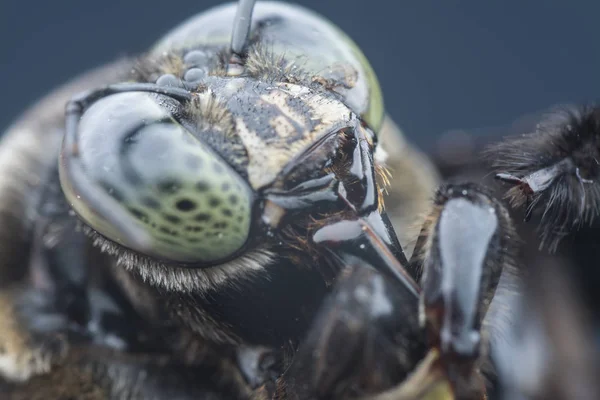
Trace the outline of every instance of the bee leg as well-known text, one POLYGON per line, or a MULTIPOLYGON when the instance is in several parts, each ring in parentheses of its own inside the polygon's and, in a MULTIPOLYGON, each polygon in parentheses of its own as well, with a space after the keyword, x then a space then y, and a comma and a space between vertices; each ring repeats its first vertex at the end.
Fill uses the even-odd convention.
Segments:
POLYGON ((48 372, 55 365, 61 362, 67 353, 68 345, 66 334, 67 318, 55 308, 52 300, 43 292, 20 286, 5 289, 0 292, 0 319, 3 323, 0 327, 0 379, 17 382, 24 381, 35 375, 48 372))
POLYGON ((71 323, 75 326, 85 321, 88 304, 85 289, 72 282, 80 279, 75 274, 65 275, 66 267, 79 259, 77 245, 64 251, 55 246, 53 240, 59 237, 51 232, 56 225, 49 224, 47 219, 41 215, 34 227, 30 261, 28 265, 29 279, 4 288, 0 293, 0 320, 4 321, 0 329, 0 376, 11 381, 23 381, 35 375, 48 372, 52 366, 60 362, 65 356, 68 346, 67 334, 71 323))
MULTIPOLYGON (((80 311, 87 309, 87 299, 85 295, 81 297, 83 301, 77 302, 78 295, 73 296, 76 292, 80 294, 79 289, 74 290, 65 286, 66 280, 56 274, 60 255, 43 243, 45 227, 38 223, 35 227, 29 271, 29 281, 21 282, 5 288, 0 292, 0 320, 4 321, 0 329, 0 376, 11 381, 24 381, 35 375, 45 373, 65 357, 68 347, 67 333, 71 322, 67 310, 71 311, 75 321, 85 317, 80 311)), ((73 258, 77 258, 76 253, 72 253, 73 258)))
POLYGON ((426 332, 429 346, 440 351, 440 360, 457 397, 466 399, 483 398, 485 391, 484 383, 479 371, 483 354, 482 324, 489 305, 493 299, 503 268, 509 269, 512 265, 515 235, 510 218, 505 208, 482 188, 472 184, 446 185, 438 190, 430 217, 427 244, 423 251, 420 308, 420 321, 426 332))
POLYGON ((417 299, 411 292, 398 290, 396 285, 358 259, 348 257, 349 264, 340 277, 332 293, 325 301, 309 332, 297 352, 291 365, 278 382, 277 399, 344 399, 364 393, 374 393, 390 387, 403 379, 412 368, 414 360, 420 359, 424 353, 425 347, 418 324, 417 299))
MULTIPOLYGON (((31 250, 26 279, 0 291, 0 320, 4 321, 0 329, 0 376, 10 381, 24 381, 36 375, 46 373, 55 366, 63 362, 71 342, 90 341, 98 343, 104 341, 110 342, 112 346, 122 346, 128 339, 121 329, 112 329, 105 321, 118 317, 119 311, 106 295, 97 290, 93 291, 89 284, 88 264, 89 260, 88 243, 83 234, 77 230, 59 185, 48 184, 43 189, 37 209, 37 218, 32 229, 31 250)), ((48 179, 58 181, 58 173, 56 169, 48 179)), ((126 327, 132 325, 129 320, 124 324, 112 324, 126 327)))
POLYGON ((61 296, 55 288, 41 288, 25 284, 4 289, 0 291, 0 365, 0 381, 4 379, 9 382, 24 382, 36 376, 46 374, 64 363, 73 344, 92 343, 125 351, 135 342, 135 322, 128 318, 105 293, 95 290, 90 292, 91 303, 85 320, 75 319, 71 309, 65 307, 67 296, 61 296))
MULTIPOLYGON (((88 294, 84 287, 71 286, 74 282, 61 275, 55 275, 58 260, 66 258, 69 247, 59 250, 37 249, 33 256, 30 282, 26 282, 3 289, 0 293, 0 320, 4 321, 0 328, 0 378, 15 383, 26 381, 40 375, 45 375, 64 363, 69 353, 72 344, 94 342, 108 342, 114 347, 126 347, 121 345, 125 341, 119 330, 111 331, 98 322, 103 318, 114 318, 116 307, 106 306, 110 303, 101 292, 93 293, 93 307, 88 300, 88 294), (94 330, 90 329, 92 321, 96 322, 94 330)), ((76 259, 76 250, 69 253, 76 259)), ((118 325, 127 326, 128 321, 118 325)))

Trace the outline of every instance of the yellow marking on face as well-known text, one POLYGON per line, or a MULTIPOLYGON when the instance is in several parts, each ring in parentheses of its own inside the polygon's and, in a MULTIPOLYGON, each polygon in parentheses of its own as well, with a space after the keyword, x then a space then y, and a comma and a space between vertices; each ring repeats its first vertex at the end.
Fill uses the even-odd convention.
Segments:
POLYGON ((247 169, 248 171, 248 176, 251 186, 255 189, 259 188, 267 184, 273 180, 279 170, 280 161, 275 158, 269 156, 271 155, 267 145, 254 131, 250 131, 242 118, 237 118, 236 123, 236 130, 244 145, 248 154, 249 160, 247 169))
POLYGON ((251 185, 255 190, 272 183, 279 173, 294 157, 298 156, 316 141, 332 131, 348 125, 354 115, 343 103, 326 95, 298 85, 283 83, 279 83, 272 87, 269 93, 260 96, 260 101, 278 106, 281 114, 271 119, 270 124, 278 134, 275 138, 264 139, 259 132, 251 131, 242 116, 236 118, 236 131, 244 146, 248 155, 248 178, 251 185), (304 102, 310 115, 300 115, 288 105, 287 100, 293 97, 297 101, 304 102), (301 136, 297 140, 291 140, 294 136, 301 136), (298 128, 302 134, 298 135, 298 128), (297 124, 295 127, 291 121, 297 124))
POLYGON ((296 97, 296 95, 285 92, 281 90, 274 90, 268 95, 262 95, 261 98, 265 103, 271 104, 277 106, 284 116, 292 120, 298 124, 302 126, 307 116, 300 115, 290 108, 286 101, 291 97, 296 97))
POLYGON ((294 126, 286 117, 282 116, 277 116, 271 120, 270 124, 272 128, 276 131, 279 136, 283 138, 287 138, 291 136, 296 132, 296 128, 294 126))

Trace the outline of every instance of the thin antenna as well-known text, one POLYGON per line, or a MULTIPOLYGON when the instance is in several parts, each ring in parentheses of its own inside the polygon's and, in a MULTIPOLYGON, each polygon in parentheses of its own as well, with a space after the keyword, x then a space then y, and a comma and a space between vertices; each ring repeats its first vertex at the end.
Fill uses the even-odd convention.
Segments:
POLYGON ((243 53, 247 44, 251 25, 253 8, 256 0, 239 0, 239 3, 233 25, 233 29, 230 49, 232 53, 241 56, 243 53))

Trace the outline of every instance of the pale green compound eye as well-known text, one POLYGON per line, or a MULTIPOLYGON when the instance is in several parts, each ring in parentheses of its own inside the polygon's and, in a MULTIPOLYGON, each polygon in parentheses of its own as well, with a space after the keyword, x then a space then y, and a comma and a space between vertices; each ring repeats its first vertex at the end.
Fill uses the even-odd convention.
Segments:
POLYGON ((247 183, 219 156, 175 121, 163 106, 159 106, 160 96, 136 92, 113 95, 98 101, 84 113, 79 124, 78 139, 79 164, 85 178, 108 196, 103 196, 111 205, 98 208, 98 198, 84 198, 79 194, 77 182, 69 180, 68 163, 60 162, 61 183, 66 196, 79 216, 92 228, 113 241, 147 254, 172 261, 191 263, 208 263, 230 257, 243 247, 249 235, 253 194, 247 183), (109 221, 114 221, 117 213, 128 221, 118 220, 120 224, 136 224, 150 241, 148 248, 138 249, 135 242, 109 221))

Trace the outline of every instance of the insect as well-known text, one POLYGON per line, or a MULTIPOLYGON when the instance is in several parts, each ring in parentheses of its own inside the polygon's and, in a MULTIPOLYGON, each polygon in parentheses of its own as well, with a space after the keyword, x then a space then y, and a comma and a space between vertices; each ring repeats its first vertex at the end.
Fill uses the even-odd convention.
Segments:
POLYGON ((489 189, 468 183, 442 185, 430 203, 439 178, 430 162, 402 138, 392 121, 385 116, 379 85, 370 65, 352 41, 324 19, 300 7, 282 3, 243 1, 206 11, 171 31, 144 55, 105 66, 74 81, 38 105, 7 132, 0 147, 2 242, 0 317, 5 322, 0 331, 0 388, 14 398, 299 398, 439 399, 484 398, 489 386, 486 381, 487 340, 484 320, 501 277, 516 275, 517 247, 513 223, 506 209, 489 189), (410 259, 403 253, 409 239, 419 236, 410 259), (424 226, 413 228, 409 220, 426 211, 424 226), (387 166, 393 174, 386 199, 387 166))

